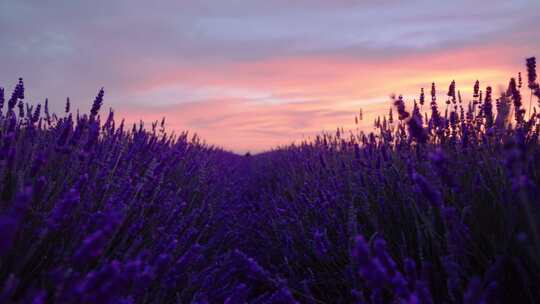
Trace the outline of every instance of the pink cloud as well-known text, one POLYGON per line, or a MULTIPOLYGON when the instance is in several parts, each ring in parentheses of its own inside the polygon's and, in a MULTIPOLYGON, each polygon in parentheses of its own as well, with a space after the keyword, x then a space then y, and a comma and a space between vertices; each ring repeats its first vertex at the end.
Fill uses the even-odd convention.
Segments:
POLYGON ((500 45, 496 46, 488 45, 483 47, 471 47, 458 50, 443 50, 435 53, 413 54, 397 58, 366 60, 344 56, 308 56, 266 60, 240 64, 226 64, 206 69, 197 68, 191 69, 171 70, 158 77, 152 76, 142 85, 137 88, 137 93, 151 92, 159 98, 160 89, 180 84, 189 88, 220 88, 212 93, 218 95, 187 103, 177 100, 169 100, 170 104, 161 106, 143 105, 124 107, 118 110, 130 119, 150 121, 166 116, 169 128, 173 130, 193 130, 210 143, 241 152, 249 150, 259 151, 314 135, 324 130, 333 131, 336 127, 355 128, 354 117, 362 107, 366 117, 359 127, 365 130, 369 130, 375 117, 386 113, 389 107, 388 97, 392 92, 412 97, 417 96, 421 87, 429 87, 432 81, 437 81, 440 95, 445 94, 450 82, 455 79, 464 95, 471 91, 475 80, 480 79, 483 86, 504 84, 522 68, 521 58, 525 57, 528 50, 500 45), (246 89, 267 94, 262 103, 260 99, 243 96, 225 95, 232 91, 246 89))

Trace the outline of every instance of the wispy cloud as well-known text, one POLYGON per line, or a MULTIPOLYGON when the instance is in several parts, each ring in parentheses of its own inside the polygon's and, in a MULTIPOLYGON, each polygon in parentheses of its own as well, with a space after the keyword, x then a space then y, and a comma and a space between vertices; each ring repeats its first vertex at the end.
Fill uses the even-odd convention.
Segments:
POLYGON ((171 129, 189 129, 197 132, 210 142, 235 150, 261 150, 341 125, 351 124, 359 107, 381 111, 388 95, 394 92, 412 96, 433 80, 439 82, 442 90, 454 78, 467 92, 476 78, 495 85, 521 70, 523 58, 540 50, 540 32, 536 30, 540 1, 479 1, 472 3, 462 0, 450 2, 410 1, 406 5, 398 1, 284 1, 162 1, 158 6, 145 1, 23 1, 7 0, 0 3, 0 60, 1 66, 0 85, 10 87, 20 75, 25 77, 30 98, 39 101, 49 96, 54 108, 61 109, 65 96, 70 96, 76 107, 86 108, 99 87, 105 86, 108 104, 117 109, 118 115, 147 121, 166 115, 171 129))

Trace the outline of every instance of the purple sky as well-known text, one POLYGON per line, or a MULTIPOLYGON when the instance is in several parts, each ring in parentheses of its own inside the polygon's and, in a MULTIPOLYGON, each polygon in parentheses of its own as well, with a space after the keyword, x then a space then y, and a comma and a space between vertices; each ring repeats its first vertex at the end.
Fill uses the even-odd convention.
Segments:
POLYGON ((166 115, 171 130, 189 129, 198 133, 209 142, 240 152, 259 151, 341 126, 350 126, 359 107, 375 116, 388 107, 388 95, 394 92, 412 95, 434 79, 445 89, 453 78, 467 91, 476 77, 494 86, 521 71, 525 56, 539 55, 540 46, 539 15, 540 1, 406 1, 358 1, 283 1, 162 1, 158 4, 148 1, 28 1, 2 0, 0 4, 0 85, 10 91, 19 76, 24 77, 30 102, 42 102, 47 96, 55 110, 60 110, 68 95, 76 107, 87 110, 98 89, 104 85, 106 92, 106 106, 114 107, 119 117, 149 121, 166 115))

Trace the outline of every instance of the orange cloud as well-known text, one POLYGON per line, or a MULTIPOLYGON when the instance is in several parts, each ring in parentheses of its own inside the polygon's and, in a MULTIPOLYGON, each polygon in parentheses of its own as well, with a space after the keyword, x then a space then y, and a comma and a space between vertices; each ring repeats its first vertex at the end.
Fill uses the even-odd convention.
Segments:
POLYGON ((473 47, 456 50, 444 50, 433 53, 418 53, 401 56, 362 59, 351 56, 327 55, 318 55, 272 59, 247 63, 225 64, 204 68, 200 67, 173 69, 148 80, 136 89, 143 91, 175 84, 198 86, 243 87, 265 91, 276 91, 293 93, 306 90, 328 93, 340 89, 349 89, 338 94, 359 94, 351 91, 388 91, 388 88, 399 88, 403 85, 416 85, 431 81, 432 76, 442 72, 445 77, 438 74, 438 78, 450 79, 460 77, 464 80, 484 76, 493 80, 492 71, 506 72, 511 68, 516 68, 516 63, 521 64, 521 59, 526 55, 525 51, 514 46, 489 45, 484 47, 473 47))
POLYGON ((456 80, 458 87, 465 95, 470 92, 476 79, 480 79, 483 86, 504 84, 521 69, 521 58, 526 56, 525 50, 511 47, 487 45, 483 47, 467 48, 456 50, 444 50, 431 54, 425 53, 406 55, 402 57, 361 59, 344 56, 314 56, 294 57, 231 65, 216 66, 208 69, 193 69, 171 70, 137 88, 139 94, 150 92, 158 98, 161 89, 180 85, 198 89, 211 88, 212 96, 193 102, 183 103, 180 96, 169 105, 157 106, 143 105, 121 109, 121 113, 133 120, 142 119, 146 121, 156 120, 166 115, 169 129, 177 130, 190 129, 201 135, 207 142, 240 152, 263 150, 314 135, 324 130, 332 131, 339 126, 354 128, 354 117, 362 107, 366 117, 360 126, 363 130, 371 128, 373 120, 376 116, 385 114, 390 106, 388 96, 394 92, 414 99, 421 87, 429 88, 432 81, 438 82, 439 94, 443 97, 451 81, 456 80), (256 93, 257 97, 246 97, 245 90, 256 93))
MULTIPOLYGON (((135 122, 141 119, 146 122, 158 120, 166 113, 167 119, 167 128, 171 130, 196 130, 199 135, 209 143, 224 147, 239 152, 253 151, 257 152, 312 136, 324 130, 333 132, 338 125, 349 129, 354 127, 354 116, 360 109, 336 104, 336 108, 328 107, 327 101, 317 102, 310 102, 271 104, 255 103, 239 99, 220 99, 157 107, 142 107, 129 110, 121 109, 120 113, 127 113, 126 119, 130 122, 135 122)), ((365 119, 360 127, 366 128, 373 123, 373 115, 388 110, 388 104, 370 104, 363 110, 365 119)))

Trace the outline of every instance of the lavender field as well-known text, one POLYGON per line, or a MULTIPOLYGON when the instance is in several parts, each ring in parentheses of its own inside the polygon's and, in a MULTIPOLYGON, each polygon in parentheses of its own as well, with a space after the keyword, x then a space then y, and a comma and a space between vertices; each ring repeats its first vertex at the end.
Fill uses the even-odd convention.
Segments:
POLYGON ((0 303, 421 303, 535 303, 540 301, 540 115, 535 112, 540 103, 540 89, 537 79, 535 58, 528 58, 523 76, 517 74, 499 96, 492 87, 476 82, 471 96, 462 96, 454 81, 448 89, 435 85, 422 89, 414 102, 395 95, 388 114, 377 119, 372 132, 339 130, 334 134, 321 134, 316 139, 258 154, 240 156, 209 145, 194 135, 169 133, 163 120, 150 126, 128 125, 102 109, 105 91, 100 90, 88 112, 70 108, 69 99, 63 113, 49 113, 48 103, 27 102, 22 78, 11 93, 0 91, 0 303))

